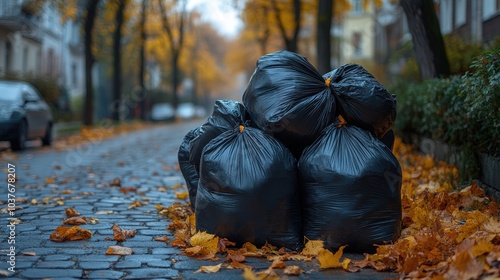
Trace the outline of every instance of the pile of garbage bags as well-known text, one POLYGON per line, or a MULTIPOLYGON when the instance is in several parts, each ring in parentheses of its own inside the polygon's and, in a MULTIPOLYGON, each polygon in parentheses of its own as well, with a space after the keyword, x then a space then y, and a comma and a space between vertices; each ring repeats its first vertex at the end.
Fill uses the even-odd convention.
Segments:
POLYGON ((279 51, 261 57, 243 95, 243 103, 232 100, 219 100, 215 102, 213 113, 203 125, 190 131, 184 138, 178 153, 179 164, 188 188, 191 205, 196 214, 197 230, 206 231, 240 244, 251 242, 258 246, 267 243, 299 251, 305 239, 325 241, 325 247, 334 250, 343 245, 349 245, 346 249, 355 252, 373 252, 376 245, 394 241, 400 234, 402 214, 401 203, 401 168, 391 150, 394 140, 392 126, 396 116, 396 97, 388 93, 382 85, 360 65, 346 64, 322 76, 303 56, 287 51, 279 51))

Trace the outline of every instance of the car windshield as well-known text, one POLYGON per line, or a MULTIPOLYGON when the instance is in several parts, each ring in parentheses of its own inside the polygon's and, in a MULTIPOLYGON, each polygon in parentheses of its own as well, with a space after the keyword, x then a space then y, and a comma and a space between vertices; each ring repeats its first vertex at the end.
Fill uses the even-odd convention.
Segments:
POLYGON ((19 91, 17 86, 6 84, 0 84, 0 100, 5 101, 14 101, 20 99, 20 91, 19 91))

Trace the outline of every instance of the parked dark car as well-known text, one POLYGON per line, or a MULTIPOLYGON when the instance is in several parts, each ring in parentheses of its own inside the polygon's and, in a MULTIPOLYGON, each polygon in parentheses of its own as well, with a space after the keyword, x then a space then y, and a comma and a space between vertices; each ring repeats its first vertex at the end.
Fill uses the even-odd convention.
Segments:
POLYGON ((53 130, 53 119, 50 107, 47 104, 41 97, 38 91, 31 85, 25 82, 0 80, 0 141, 10 141, 12 150, 23 150, 25 147, 25 141, 40 138, 43 145, 50 145, 52 141, 53 130))

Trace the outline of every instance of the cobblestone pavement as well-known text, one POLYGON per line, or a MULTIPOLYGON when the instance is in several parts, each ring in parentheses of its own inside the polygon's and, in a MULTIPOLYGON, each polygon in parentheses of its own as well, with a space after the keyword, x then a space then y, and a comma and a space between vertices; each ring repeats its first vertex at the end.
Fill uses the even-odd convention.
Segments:
MULTIPOLYGON (((211 274, 194 273, 202 265, 213 265, 223 262, 224 258, 217 262, 207 261, 198 261, 182 255, 181 251, 164 242, 152 241, 156 237, 166 235, 172 238, 171 233, 166 230, 168 219, 158 216, 154 205, 159 203, 167 207, 177 200, 171 186, 184 182, 180 173, 176 168, 177 151, 182 138, 192 128, 202 123, 190 122, 156 127, 102 141, 98 139, 91 140, 83 146, 64 151, 54 151, 50 149, 32 148, 18 154, 18 158, 1 162, 3 179, 0 201, 8 202, 7 163, 15 165, 15 172, 18 179, 15 185, 16 206, 22 207, 11 216, 7 213, 1 212, 1 223, 0 270, 7 271, 13 263, 8 262, 15 255, 15 272, 6 277, 10 279, 175 279, 241 279, 242 271, 222 269, 219 273, 211 274), (86 241, 53 242, 48 238, 66 216, 64 209, 72 206, 83 216, 98 218, 100 223, 80 226, 93 232, 93 237, 86 241), (137 229, 137 235, 123 242, 113 241, 112 227, 114 222, 124 229, 137 229), (105 253, 109 245, 119 245, 132 248, 135 254, 127 256, 110 256, 105 253), (122 186, 136 188, 137 192, 121 193, 118 187, 108 185, 115 178, 120 178, 122 186), (129 205, 135 200, 149 204, 129 210, 129 205), (9 218, 18 218, 21 223, 9 228, 9 218)), ((288 279, 374 279, 395 278, 397 274, 381 273, 366 269, 359 273, 348 273, 341 270, 331 270, 319 271, 319 265, 316 260, 309 262, 286 262, 290 265, 299 265, 305 272, 299 277, 288 277, 288 279)), ((271 263, 264 259, 250 258, 245 262, 259 270, 266 269, 271 263)), ((362 255, 347 255, 352 258, 362 258, 362 255)))

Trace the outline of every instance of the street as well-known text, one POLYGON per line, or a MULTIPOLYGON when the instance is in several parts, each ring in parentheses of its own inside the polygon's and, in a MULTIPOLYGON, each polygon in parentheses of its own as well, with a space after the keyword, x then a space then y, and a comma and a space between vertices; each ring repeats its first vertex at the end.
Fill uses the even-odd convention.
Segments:
MULTIPOLYGON (((158 215, 154 205, 170 206, 174 201, 187 202, 176 198, 175 193, 185 189, 175 189, 176 184, 183 184, 184 180, 177 166, 177 151, 183 137, 191 129, 200 125, 203 121, 193 121, 153 127, 105 140, 94 140, 65 151, 43 148, 31 147, 12 158, 2 157, 2 176, 7 177, 8 164, 14 167, 16 180, 14 192, 7 192, 7 180, 3 183, 0 201, 5 202, 0 207, 6 209, 12 193, 15 197, 15 206, 23 207, 10 216, 6 210, 1 212, 1 241, 0 270, 7 271, 15 265, 9 279, 156 279, 242 279, 242 270, 221 269, 217 274, 195 273, 201 265, 215 265, 224 262, 225 255, 218 261, 199 261, 184 255, 180 250, 167 243, 152 240, 165 235, 172 239, 172 233, 166 229, 169 219, 158 215), (93 236, 85 241, 52 242, 49 237, 66 217, 64 208, 73 207, 85 217, 99 218, 99 223, 80 225, 92 232, 93 236), (115 223, 122 228, 138 230, 135 236, 122 242, 114 241, 112 227, 115 223), (132 248, 134 254, 126 256, 111 256, 105 254, 108 246, 117 245, 132 248), (118 177, 122 187, 135 188, 134 191, 122 192, 112 183, 118 177), (10 217, 22 221, 14 227, 9 227, 10 217), (140 202, 132 208, 131 203, 140 202)), ((340 269, 320 270, 318 260, 307 261, 287 261, 287 265, 298 265, 305 271, 297 277, 284 275, 279 268, 275 271, 285 279, 374 279, 395 278, 398 274, 377 272, 368 268, 356 273, 349 273, 340 269)), ((253 266, 255 271, 266 270, 272 263, 263 258, 248 258, 245 264, 253 266)), ((352 259, 363 259, 362 255, 345 254, 352 259)))

